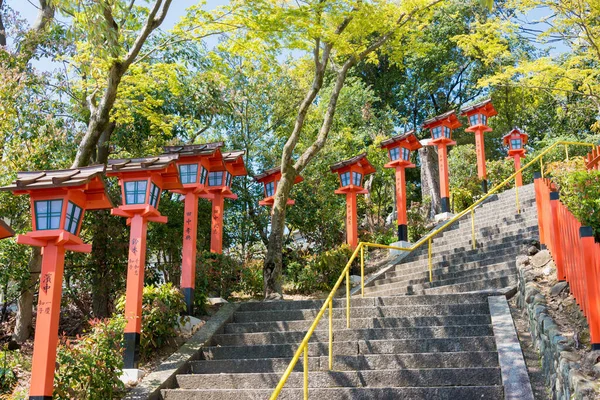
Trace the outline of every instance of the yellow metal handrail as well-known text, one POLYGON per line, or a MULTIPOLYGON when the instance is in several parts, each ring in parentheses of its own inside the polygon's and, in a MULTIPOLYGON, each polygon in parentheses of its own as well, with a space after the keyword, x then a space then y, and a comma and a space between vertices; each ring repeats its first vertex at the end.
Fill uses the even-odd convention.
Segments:
MULTIPOLYGON (((360 242, 354 251, 335 284, 308 330, 278 384, 271 395, 269 400, 276 400, 296 365, 301 355, 303 355, 303 387, 304 399, 308 400, 308 343, 317 326, 324 314, 326 309, 329 309, 329 339, 328 364, 329 370, 333 370, 333 299, 343 280, 346 279, 346 327, 350 328, 350 268, 360 251, 361 259, 361 296, 364 297, 364 250, 369 247, 390 249, 410 252, 417 249, 426 242, 428 243, 428 264, 430 281, 432 281, 432 242, 433 238, 465 215, 471 212, 471 219, 473 248, 475 249, 475 233, 474 210, 477 206, 511 182, 517 175, 534 164, 539 160, 543 170, 543 156, 559 145, 564 145, 566 149, 571 145, 595 146, 594 144, 581 142, 559 141, 550 146, 501 183, 497 185, 481 198, 438 228, 431 232, 409 248, 400 247, 364 242, 360 242)), ((520 206, 518 200, 518 187, 515 186, 517 209, 520 213, 520 206)), ((568 149, 566 153, 568 158, 568 149)))

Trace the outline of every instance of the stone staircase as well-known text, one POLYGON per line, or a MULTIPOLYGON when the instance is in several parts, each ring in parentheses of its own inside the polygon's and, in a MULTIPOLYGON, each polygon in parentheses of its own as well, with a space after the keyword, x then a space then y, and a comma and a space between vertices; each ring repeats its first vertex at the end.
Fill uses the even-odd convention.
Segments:
POLYGON ((377 278, 368 281, 365 288, 365 296, 384 296, 418 294, 436 294, 457 293, 504 288, 516 285, 516 273, 515 256, 526 247, 525 240, 538 238, 537 215, 533 184, 520 187, 519 194, 521 213, 516 214, 515 193, 513 189, 503 192, 494 200, 486 202, 475 210, 476 250, 472 249, 472 235, 471 218, 466 216, 432 240, 432 251, 433 281, 429 283, 428 256, 427 242, 377 278))
MULTIPOLYGON (((428 280, 427 245, 421 247, 367 286, 365 296, 351 298, 351 328, 346 329, 346 299, 334 299, 333 319, 334 335, 333 370, 328 371, 328 312, 324 315, 308 343, 309 395, 311 399, 381 399, 440 400, 505 399, 505 377, 513 375, 513 371, 505 371, 505 356, 496 350, 508 347, 495 333, 507 331, 496 326, 498 318, 490 296, 515 283, 515 255, 524 248, 523 240, 537 237, 536 219, 533 187, 527 186, 519 190, 522 214, 515 214, 514 190, 506 191, 476 210, 477 250, 471 250, 471 218, 460 221, 433 241, 434 283, 428 280)), ((221 333, 213 336, 209 345, 201 350, 200 359, 187 364, 187 370, 175 377, 174 388, 161 390, 163 400, 259 400, 268 399, 324 302, 310 299, 306 301, 254 302, 241 303, 221 333)), ((303 361, 301 357, 278 399, 303 399, 303 361)), ((506 311, 501 319, 514 331, 510 314, 506 311)), ((506 398, 532 399, 532 397, 508 395, 506 398)), ((521 354, 514 334, 513 343, 521 354)), ((509 360, 508 365, 519 364, 509 360)))
MULTIPOLYGON (((486 294, 442 295, 353 298, 351 305, 351 329, 346 329, 345 300, 335 300, 333 313, 334 339, 333 371, 328 371, 328 314, 322 319, 309 344, 309 394, 311 399, 504 399, 503 389, 486 294)), ((164 400, 204 399, 221 400, 268 399, 321 306, 322 301, 285 301, 269 303, 245 303, 235 312, 233 321, 225 326, 224 333, 214 336, 212 346, 203 349, 203 360, 191 362, 189 373, 176 376, 177 389, 162 390, 164 400)), ((299 360, 279 399, 303 399, 302 360, 299 360)))

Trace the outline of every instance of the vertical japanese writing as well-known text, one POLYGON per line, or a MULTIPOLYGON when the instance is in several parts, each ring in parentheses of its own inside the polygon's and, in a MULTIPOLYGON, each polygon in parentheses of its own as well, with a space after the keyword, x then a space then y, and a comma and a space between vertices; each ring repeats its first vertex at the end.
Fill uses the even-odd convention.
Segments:
POLYGON ((51 287, 52 279, 52 275, 49 273, 47 273, 43 275, 41 281, 41 287, 44 293, 47 294, 48 291, 51 287))

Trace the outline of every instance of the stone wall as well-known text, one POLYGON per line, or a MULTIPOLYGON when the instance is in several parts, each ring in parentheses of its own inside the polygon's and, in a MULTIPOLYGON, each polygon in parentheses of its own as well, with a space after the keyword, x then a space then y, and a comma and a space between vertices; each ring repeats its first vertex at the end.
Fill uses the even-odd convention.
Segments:
POLYGON ((561 332, 560 328, 550 314, 545 293, 549 296, 557 296, 561 291, 568 290, 566 283, 554 284, 549 291, 535 281, 548 280, 543 277, 555 276, 556 272, 552 261, 548 252, 544 250, 531 257, 522 255, 517 257, 518 280, 517 305, 524 311, 529 322, 529 327, 534 345, 540 353, 543 372, 547 387, 551 389, 552 399, 561 400, 591 400, 600 399, 600 387, 597 379, 600 374, 600 351, 576 351, 575 347, 579 346, 577 338, 564 336, 561 332))

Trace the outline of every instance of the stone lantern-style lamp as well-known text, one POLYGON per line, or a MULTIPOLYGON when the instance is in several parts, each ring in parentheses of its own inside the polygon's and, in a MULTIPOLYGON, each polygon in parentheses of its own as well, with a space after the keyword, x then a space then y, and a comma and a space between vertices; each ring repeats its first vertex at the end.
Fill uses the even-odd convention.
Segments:
MULTIPOLYGON (((281 167, 277 167, 265 171, 254 178, 256 182, 260 183, 264 185, 264 193, 265 197, 263 200, 259 201, 259 205, 264 206, 268 206, 272 207, 274 203, 275 199, 275 195, 277 188, 278 183, 281 178, 281 167)), ((301 182, 305 179, 299 175, 294 179, 294 185, 301 182)), ((287 200, 287 205, 292 205, 296 203, 292 198, 287 200)))
MULTIPOLYGON (((509 147, 508 152, 509 157, 513 158, 515 167, 515 171, 521 170, 521 166, 520 159, 524 156, 526 152, 525 145, 528 139, 528 135, 522 132, 518 128, 514 128, 513 130, 503 137, 503 143, 509 147)), ((523 186, 521 171, 515 176, 516 186, 523 186)))
POLYGON ((29 172, 19 172, 16 181, 0 190, 11 191, 17 195, 29 194, 32 214, 32 231, 17 237, 17 243, 42 248, 42 262, 39 289, 31 379, 29 394, 31 399, 51 399, 53 394, 53 385, 58 337, 58 329, 64 268, 65 251, 71 251, 89 253, 92 245, 84 244, 78 235, 84 215, 87 210, 107 209, 113 206, 105 192, 105 185, 102 176, 105 169, 104 164, 88 167, 64 170, 29 172))
POLYGON ((15 232, 12 229, 7 223, 0 219, 0 240, 3 239, 14 236, 15 232))
POLYGON ((449 177, 447 151, 447 146, 457 144, 452 139, 452 131, 462 125, 458 120, 454 111, 450 111, 425 121, 423 125, 423 129, 430 129, 432 137, 430 144, 437 146, 438 152, 439 175, 440 181, 440 190, 442 213, 449 213, 450 209, 449 198, 449 177))
POLYGON ((369 191, 363 188, 363 181, 365 176, 375 172, 374 168, 366 158, 366 152, 347 160, 339 162, 331 166, 331 172, 339 174, 340 188, 335 191, 335 194, 345 194, 347 203, 346 208, 346 218, 347 242, 354 250, 358 244, 357 204, 356 199, 356 194, 365 194, 369 191))
POLYGON ((126 289, 125 316, 127 321, 124 337, 124 380, 136 381, 139 377, 140 373, 138 369, 141 325, 142 298, 146 257, 146 239, 148 222, 167 223, 167 217, 161 215, 158 209, 161 191, 182 188, 176 166, 177 155, 167 155, 158 157, 110 160, 108 162, 107 176, 113 176, 118 178, 122 196, 122 205, 112 209, 111 214, 127 218, 127 223, 130 227, 130 234, 126 289))
POLYGON ((381 145, 382 149, 387 149, 390 162, 384 165, 385 168, 395 168, 396 182, 396 203, 397 209, 398 241, 408 242, 407 220, 406 193, 405 168, 415 168, 415 165, 410 162, 411 151, 415 151, 422 147, 413 130, 406 133, 383 141, 381 145))
POLYGON ((211 223, 211 252, 221 254, 222 252, 223 220, 224 198, 235 199, 239 197, 231 191, 231 185, 233 177, 247 175, 243 158, 245 151, 222 152, 222 166, 215 168, 208 173, 207 185, 204 188, 204 192, 200 197, 205 198, 210 200, 212 204, 211 223))
POLYGON ((174 154, 178 156, 176 163, 183 188, 172 191, 184 196, 184 223, 181 276, 180 286, 187 306, 187 313, 191 315, 193 311, 196 270, 197 240, 198 200, 205 191, 204 189, 208 186, 208 178, 209 172, 224 168, 222 154, 220 149, 223 145, 223 141, 213 143, 178 146, 168 146, 164 147, 165 154, 174 154))
POLYGON ((484 134, 486 132, 491 132, 492 130, 488 125, 488 121, 490 117, 497 115, 497 112, 493 106, 490 99, 464 108, 463 107, 461 115, 467 117, 470 126, 464 130, 467 132, 472 132, 475 134, 475 138, 477 161, 477 166, 478 176, 482 183, 482 189, 486 194, 488 190, 487 183, 486 159, 485 155, 484 134))

